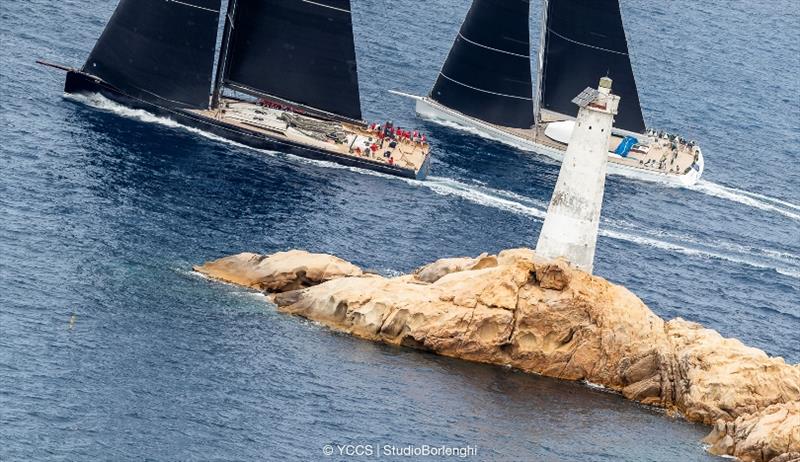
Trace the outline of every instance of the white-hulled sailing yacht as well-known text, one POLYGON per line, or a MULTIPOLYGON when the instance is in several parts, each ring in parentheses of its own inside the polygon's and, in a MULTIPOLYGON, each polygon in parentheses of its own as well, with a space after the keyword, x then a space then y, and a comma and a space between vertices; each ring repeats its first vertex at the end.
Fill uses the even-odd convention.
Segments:
POLYGON ((394 92, 415 99, 417 115, 435 121, 445 121, 469 128, 487 137, 561 161, 574 126, 577 107, 570 101, 579 93, 606 75, 614 80, 615 93, 622 97, 609 148, 608 172, 648 180, 664 181, 688 186, 697 182, 703 171, 704 162, 701 149, 696 143, 665 132, 646 129, 631 64, 618 0, 545 0, 538 56, 538 71, 535 95, 532 90, 529 15, 529 0, 474 0, 429 96, 423 97, 394 92))

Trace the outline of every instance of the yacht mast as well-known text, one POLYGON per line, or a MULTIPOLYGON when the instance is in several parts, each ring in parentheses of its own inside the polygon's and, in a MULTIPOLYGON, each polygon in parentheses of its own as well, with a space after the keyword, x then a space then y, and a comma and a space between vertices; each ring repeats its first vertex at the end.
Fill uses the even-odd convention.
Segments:
POLYGON ((216 70, 216 76, 212 95, 211 108, 217 108, 221 94, 230 42, 231 33, 233 26, 236 4, 236 0, 228 0, 227 9, 225 16, 223 32, 216 70))
POLYGON ((541 125, 545 110, 570 118, 577 116, 577 109, 569 100, 588 85, 593 86, 601 76, 608 76, 614 80, 615 92, 621 99, 619 111, 615 119, 615 129, 644 134, 645 126, 629 52, 619 0, 546 0, 542 14, 541 39, 539 52, 540 62, 534 119, 541 125))
POLYGON ((546 40, 547 28, 547 13, 549 5, 549 0, 543 0, 542 5, 540 31, 540 38, 538 50, 538 65, 536 91, 534 109, 534 127, 539 127, 541 116, 542 90, 546 40))

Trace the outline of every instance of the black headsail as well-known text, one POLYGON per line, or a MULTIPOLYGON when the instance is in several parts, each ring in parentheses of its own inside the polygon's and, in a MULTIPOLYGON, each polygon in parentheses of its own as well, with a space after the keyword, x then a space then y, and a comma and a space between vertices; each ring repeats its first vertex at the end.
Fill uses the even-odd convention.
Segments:
POLYGON ((155 103, 172 107, 208 108, 217 29, 219 18, 220 0, 121 0, 83 67, 83 71, 97 76, 130 95, 155 103))
POLYGON ((429 96, 441 104, 473 117, 498 125, 520 128, 530 128, 533 124, 533 109, 529 33, 529 0, 474 0, 429 96))
POLYGON ((618 0, 549 0, 546 12, 546 28, 544 36, 540 98, 542 108, 574 117, 577 113, 577 107, 570 101, 586 87, 595 87, 600 78, 607 75, 613 79, 614 93, 621 97, 619 112, 615 119, 614 127, 638 133, 644 132, 645 127, 634 76, 632 69, 618 0))
POLYGON ((349 0, 236 0, 231 39, 225 66, 224 83, 234 88, 260 96, 271 96, 355 120, 361 120, 360 98, 349 0))

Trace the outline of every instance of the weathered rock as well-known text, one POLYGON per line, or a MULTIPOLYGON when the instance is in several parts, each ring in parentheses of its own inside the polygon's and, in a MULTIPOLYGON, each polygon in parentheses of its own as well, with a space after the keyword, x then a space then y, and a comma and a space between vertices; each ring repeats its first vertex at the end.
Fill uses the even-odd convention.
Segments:
POLYGON ((212 278, 268 292, 280 292, 308 287, 333 279, 348 276, 359 276, 363 274, 361 269, 354 265, 337 257, 325 254, 316 254, 298 250, 292 250, 285 252, 279 252, 268 256, 245 252, 216 260, 195 267, 192 269, 212 278))
POLYGON ((732 420, 742 415, 756 413, 774 404, 800 400, 800 366, 787 365, 782 358, 772 358, 762 351, 742 344, 739 340, 724 338, 717 332, 678 318, 667 322, 666 329, 672 353, 672 368, 683 381, 678 384, 676 406, 685 413, 688 419, 710 425, 719 419, 732 420))
POLYGON ((538 281, 541 288, 546 289, 562 290, 568 286, 570 277, 567 263, 563 261, 558 260, 537 265, 536 270, 536 280, 538 281))
POLYGON ((444 276, 451 273, 476 269, 481 269, 489 267, 497 266, 497 258, 494 256, 490 256, 486 253, 484 253, 475 258, 463 257, 441 259, 420 268, 415 271, 415 277, 420 281, 432 283, 444 276))
POLYGON ((758 448, 764 461, 797 447, 796 405, 800 398, 800 366, 793 366, 689 321, 677 319, 665 323, 628 290, 575 269, 563 261, 543 261, 528 249, 511 249, 494 256, 440 260, 417 270, 414 274, 391 278, 363 274, 358 268, 332 256, 285 252, 266 257, 245 253, 196 268, 209 276, 271 292, 289 291, 272 297, 279 308, 362 338, 432 351, 439 354, 483 362, 513 366, 521 370, 564 379, 589 381, 617 391, 630 399, 680 412, 690 420, 707 424, 734 423, 753 415, 759 416, 773 405, 787 406, 787 418, 777 421, 773 410, 759 424, 780 436, 772 437, 743 420, 733 431, 718 432, 713 446, 740 457, 758 448), (766 425, 776 421, 778 429, 766 425))
POLYGON ((747 462, 786 461, 795 461, 800 460, 800 402, 795 401, 789 403, 775 404, 753 414, 748 414, 737 417, 734 421, 719 419, 711 433, 703 440, 710 445, 709 451, 718 455, 730 455, 747 462))
POLYGON ((788 452, 790 453, 785 453, 778 456, 770 460, 770 462, 800 462, 800 452, 788 452))

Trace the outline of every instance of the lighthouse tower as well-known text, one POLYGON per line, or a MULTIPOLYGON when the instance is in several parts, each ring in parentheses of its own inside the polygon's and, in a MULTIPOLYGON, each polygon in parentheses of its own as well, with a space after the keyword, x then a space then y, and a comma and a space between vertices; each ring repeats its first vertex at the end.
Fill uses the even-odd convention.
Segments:
POLYGON ((564 257, 577 267, 587 272, 592 272, 602 202, 603 198, 612 125, 620 100, 619 96, 611 94, 612 79, 605 77, 600 80, 598 89, 587 88, 572 101, 580 107, 575 124, 562 164, 557 182, 537 244, 536 253, 547 258, 564 257))

